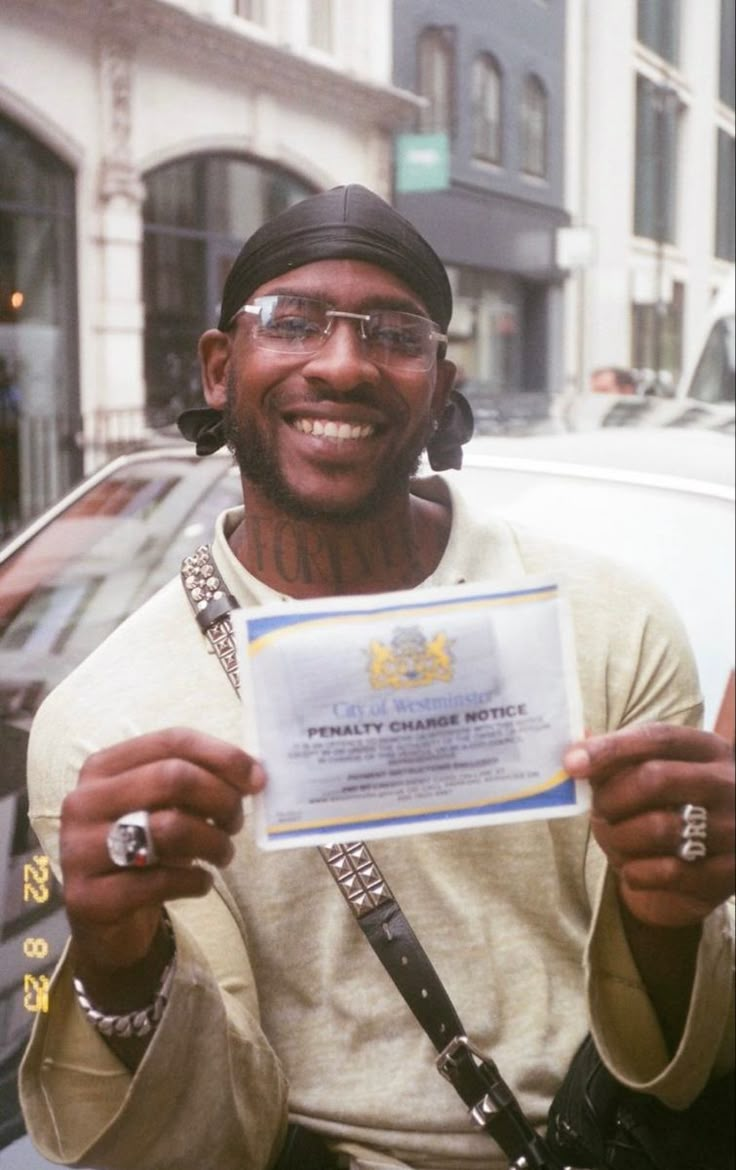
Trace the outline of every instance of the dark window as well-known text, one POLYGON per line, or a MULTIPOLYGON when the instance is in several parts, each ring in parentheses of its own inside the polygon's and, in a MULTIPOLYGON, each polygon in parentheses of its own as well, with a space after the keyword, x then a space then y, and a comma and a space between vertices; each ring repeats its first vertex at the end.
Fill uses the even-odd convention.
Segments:
POLYGON ((75 212, 75 178, 70 168, 13 122, 0 117, 0 354, 0 539, 10 534, 21 520, 28 519, 38 510, 37 489, 40 478, 49 478, 52 498, 70 486, 81 472, 79 448, 66 442, 66 433, 78 430, 78 404, 75 212), (47 443, 38 453, 38 467, 23 433, 37 420, 66 419, 69 425, 57 428, 47 424, 47 443))
POLYGON ((501 106, 502 94, 502 85, 500 69, 491 55, 484 53, 477 56, 472 65, 472 153, 475 158, 497 164, 501 162, 502 154, 501 106))
POLYGON ((684 284, 675 281, 672 287, 672 298, 669 302, 638 304, 632 306, 632 364, 634 368, 652 370, 658 383, 669 390, 677 383, 682 367, 682 328, 684 309, 684 284))
POLYGON ((719 99, 733 110, 735 103, 735 43, 736 39, 735 16, 735 5, 734 0, 721 0, 720 21, 719 83, 719 99))
POLYGON ((523 88, 521 118, 521 168, 524 173, 533 176, 543 178, 547 176, 548 99, 546 90, 541 80, 531 73, 525 79, 523 88))
POLYGON ((454 114, 453 92, 454 80, 454 37, 451 29, 434 27, 423 30, 418 43, 418 92, 427 99, 429 104, 419 115, 419 128, 421 132, 431 133, 444 132, 451 136, 453 130, 454 114))
POLYGON ((715 256, 728 261, 735 261, 734 218, 736 214, 735 191, 735 171, 736 161, 733 136, 722 129, 717 130, 717 168, 715 256))
POLYGON ((637 9, 637 36, 638 40, 666 60, 676 64, 679 60, 680 24, 680 0, 638 0, 637 9))
POLYGON ((674 242, 675 236, 679 104, 679 98, 674 91, 639 75, 637 79, 636 104, 636 142, 634 212, 634 230, 636 235, 662 242, 674 242))
POLYGON ((735 375, 735 338, 734 317, 732 313, 715 322, 705 344, 688 390, 688 396, 706 402, 734 402, 736 388, 735 375))
POLYGON ((305 183, 278 169, 228 155, 207 155, 176 160, 149 173, 145 179, 143 274, 146 317, 145 348, 147 400, 156 422, 168 422, 184 406, 202 400, 196 347, 200 333, 217 323, 220 293, 230 266, 245 239, 265 221, 312 192, 305 183))

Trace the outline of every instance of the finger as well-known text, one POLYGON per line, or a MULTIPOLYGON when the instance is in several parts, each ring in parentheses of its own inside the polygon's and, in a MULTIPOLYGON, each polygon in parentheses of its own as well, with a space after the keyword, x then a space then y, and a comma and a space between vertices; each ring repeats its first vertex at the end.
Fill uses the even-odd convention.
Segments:
POLYGON ((657 723, 625 728, 610 734, 591 738, 570 746, 564 757, 564 764, 570 775, 579 778, 586 778, 594 782, 614 769, 653 758, 705 761, 731 758, 730 746, 718 735, 693 728, 657 723))
POLYGON ((242 825, 242 793, 221 779, 219 775, 186 759, 167 758, 140 765, 107 778, 103 778, 81 784, 65 798, 62 813, 64 819, 91 823, 114 820, 133 809, 178 808, 211 820, 229 832, 236 832, 242 825))
POLYGON ((129 919, 139 910, 160 907, 163 903, 178 899, 204 896, 212 888, 213 876, 205 867, 196 864, 185 867, 169 867, 157 866, 144 869, 119 870, 116 874, 105 874, 91 879, 88 875, 71 875, 64 887, 64 898, 71 921, 84 923, 86 930, 91 925, 113 925, 129 919))
POLYGON ((625 766, 593 786, 592 805, 594 813, 611 821, 626 818, 648 809, 660 807, 679 807, 687 803, 703 805, 711 811, 733 810, 733 773, 731 765, 723 761, 704 763, 692 763, 663 759, 650 759, 632 766, 625 766))
POLYGON ((733 855, 721 854, 693 863, 688 863, 674 856, 632 859, 623 865, 618 872, 631 890, 664 892, 698 902, 710 909, 726 901, 733 893, 735 869, 733 855))
MULTIPOLYGON (((151 813, 148 827, 158 865, 164 866, 189 866, 194 860, 205 861, 219 868, 226 866, 232 859, 234 848, 230 835, 207 821, 173 809, 151 813)), ((127 867, 117 865, 112 861, 108 846, 108 835, 112 826, 108 823, 73 828, 63 836, 61 858, 66 880, 72 872, 84 872, 91 878, 106 873, 119 873, 127 867)))
POLYGON ((142 765, 153 764, 168 758, 186 760, 215 774, 244 795, 259 789, 264 781, 263 771, 255 760, 241 749, 225 741, 188 728, 168 728, 113 745, 95 753, 87 759, 80 775, 80 783, 116 775, 142 765))
POLYGON ((149 821, 149 829, 160 865, 187 865, 196 860, 205 861, 219 868, 223 868, 233 859, 234 847, 230 835, 209 822, 176 810, 167 809, 152 814, 149 821))
MULTIPOLYGON (((631 859, 662 856, 676 857, 683 842, 683 821, 679 810, 660 809, 614 823, 595 816, 590 819, 596 839, 614 868, 619 868, 631 859)), ((733 854, 733 835, 731 826, 722 818, 709 817, 705 840, 708 856, 733 854)))
POLYGON ((633 889, 622 879, 620 886, 620 895, 629 912, 635 919, 653 926, 675 928, 699 927, 714 908, 710 902, 696 897, 680 895, 675 891, 652 889, 633 889))

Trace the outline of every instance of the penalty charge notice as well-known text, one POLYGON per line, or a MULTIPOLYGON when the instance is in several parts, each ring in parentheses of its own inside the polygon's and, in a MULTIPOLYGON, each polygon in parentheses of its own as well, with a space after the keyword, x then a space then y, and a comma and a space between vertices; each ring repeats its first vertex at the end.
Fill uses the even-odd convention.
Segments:
POLYGON ((464 585, 271 604, 235 610, 232 615, 240 667, 245 749, 262 761, 269 777, 264 792, 255 798, 258 843, 265 848, 283 848, 469 827, 487 823, 574 815, 589 806, 588 786, 567 776, 561 762, 565 746, 582 736, 582 714, 569 609, 562 587, 554 581, 527 577, 500 585, 464 585))

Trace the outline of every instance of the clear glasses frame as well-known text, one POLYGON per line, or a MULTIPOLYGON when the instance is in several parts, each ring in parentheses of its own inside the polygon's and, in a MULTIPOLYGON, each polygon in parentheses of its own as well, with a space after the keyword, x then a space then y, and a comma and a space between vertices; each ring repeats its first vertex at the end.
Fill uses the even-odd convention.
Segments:
POLYGON ((269 351, 294 356, 308 356, 319 351, 330 336, 336 319, 346 319, 357 323, 364 350, 371 360, 389 367, 429 371, 436 359, 438 346, 447 344, 448 338, 431 319, 402 310, 380 308, 360 313, 338 310, 321 300, 287 294, 272 294, 257 297, 244 305, 234 314, 232 321, 242 314, 256 320, 250 336, 256 346, 269 351))

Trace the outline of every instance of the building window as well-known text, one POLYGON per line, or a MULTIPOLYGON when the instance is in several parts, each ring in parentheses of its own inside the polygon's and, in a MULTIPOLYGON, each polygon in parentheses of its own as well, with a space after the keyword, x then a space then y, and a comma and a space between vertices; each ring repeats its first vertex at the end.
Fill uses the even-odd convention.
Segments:
POLYGON ((200 402, 201 393, 196 344, 201 333, 216 324, 219 313, 219 300, 226 275, 244 240, 264 222, 311 193, 313 189, 283 170, 233 156, 213 154, 180 159, 150 171, 145 179, 143 270, 145 309, 145 368, 148 405, 156 422, 169 422, 183 406, 200 402))
POLYGON ((308 6, 308 44, 327 53, 334 53, 334 0, 311 0, 308 6))
POLYGON ((632 367, 644 371, 650 371, 655 383, 663 389, 671 390, 679 379, 682 367, 682 345, 685 289, 681 282, 674 282, 672 288, 672 299, 667 302, 632 304, 632 367))
POLYGON ((472 149, 473 157, 480 160, 498 164, 502 156, 501 141, 501 73, 495 61, 488 53, 477 56, 473 63, 472 72, 472 149))
POLYGON ((660 242, 675 242, 678 138, 680 99, 675 91, 639 75, 636 84, 636 123, 634 213, 634 231, 636 235, 660 242))
POLYGON ((735 258, 734 219, 736 213, 735 192, 735 175, 736 159, 733 136, 722 129, 717 130, 717 176, 716 199, 715 254, 718 258, 733 262, 735 258))
POLYGON ((521 170, 528 175, 543 178, 547 176, 548 101, 546 89, 539 78, 530 74, 524 81, 521 112, 521 170))
POLYGON ((735 7, 734 0, 721 0, 720 23, 719 82, 719 99, 730 108, 734 110, 735 100, 735 44, 736 40, 735 17, 735 7))
POLYGON ((236 0, 235 7, 235 13, 244 19, 256 24, 265 24, 267 17, 266 8, 267 0, 236 0))
POLYGON ((524 349, 523 344, 525 291, 523 282, 515 276, 460 266, 454 272, 454 310, 450 330, 453 359, 460 369, 463 390, 482 417, 491 397, 514 392, 524 385, 524 349))
POLYGON ((451 30, 446 28, 428 28, 421 34, 418 44, 418 92, 427 99, 429 104, 419 115, 419 128, 421 132, 432 133, 444 132, 451 136, 454 122, 453 94, 454 74, 454 38, 451 30))
POLYGON ((0 539, 69 487, 81 474, 80 450, 70 437, 79 431, 79 409, 76 294, 75 177, 70 168, 13 122, 0 116, 0 285, 0 539))
POLYGON ((680 0, 638 0, 637 9, 637 37, 640 43, 652 50, 664 59, 674 64, 679 62, 680 25, 680 0))

